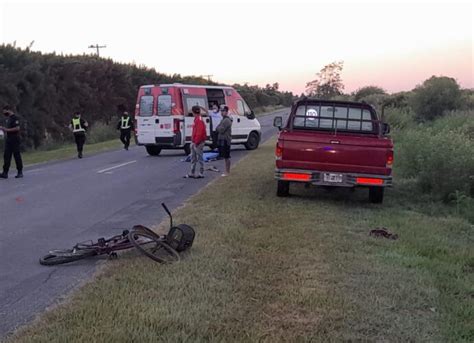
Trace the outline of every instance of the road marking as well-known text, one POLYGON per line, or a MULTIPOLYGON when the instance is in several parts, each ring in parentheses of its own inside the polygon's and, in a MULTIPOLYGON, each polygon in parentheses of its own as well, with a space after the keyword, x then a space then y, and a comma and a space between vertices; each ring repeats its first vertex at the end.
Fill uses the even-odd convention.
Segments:
POLYGON ((134 160, 132 161, 131 161, 124 163, 111 167, 98 171, 97 173, 104 173, 124 166, 135 163, 138 161, 134 160))

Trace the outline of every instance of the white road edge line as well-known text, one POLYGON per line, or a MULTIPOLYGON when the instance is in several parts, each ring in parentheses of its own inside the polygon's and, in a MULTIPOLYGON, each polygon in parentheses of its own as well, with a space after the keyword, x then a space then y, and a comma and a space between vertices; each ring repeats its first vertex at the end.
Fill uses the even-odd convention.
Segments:
POLYGON ((101 170, 100 170, 96 173, 104 173, 108 171, 122 167, 127 165, 132 164, 137 162, 138 161, 135 160, 131 161, 124 163, 111 167, 101 170))

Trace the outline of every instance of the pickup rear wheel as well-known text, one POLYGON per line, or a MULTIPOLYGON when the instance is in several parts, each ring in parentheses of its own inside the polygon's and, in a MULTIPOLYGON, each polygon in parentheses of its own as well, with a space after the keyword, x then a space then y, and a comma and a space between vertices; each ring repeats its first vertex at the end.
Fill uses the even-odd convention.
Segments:
POLYGON ((384 192, 384 188, 382 187, 370 187, 369 190, 369 199, 371 203, 382 203, 383 201, 384 192))
POLYGON ((289 196, 289 189, 290 183, 289 181, 285 181, 279 180, 277 186, 277 196, 280 197, 284 197, 289 196))
POLYGON ((152 156, 158 156, 161 152, 161 147, 157 146, 146 146, 147 153, 152 156))

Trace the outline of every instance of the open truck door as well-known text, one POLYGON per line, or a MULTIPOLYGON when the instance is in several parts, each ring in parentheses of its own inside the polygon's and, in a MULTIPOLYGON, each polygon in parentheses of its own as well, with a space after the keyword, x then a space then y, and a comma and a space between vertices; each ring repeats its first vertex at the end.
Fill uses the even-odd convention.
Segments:
MULTIPOLYGON (((181 90, 183 102, 184 116, 185 114, 184 125, 184 135, 186 138, 186 143, 189 144, 191 143, 192 132, 194 119, 192 112, 192 106, 200 106, 209 111, 206 89, 202 88, 189 88, 183 87, 181 90)), ((207 134, 206 144, 211 144, 211 121, 209 116, 203 116, 203 120, 205 124, 206 128, 206 136, 207 134)))

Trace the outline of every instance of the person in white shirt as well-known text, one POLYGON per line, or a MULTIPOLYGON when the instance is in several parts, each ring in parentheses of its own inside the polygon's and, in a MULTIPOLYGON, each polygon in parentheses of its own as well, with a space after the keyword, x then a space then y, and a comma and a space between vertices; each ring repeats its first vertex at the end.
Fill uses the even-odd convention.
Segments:
POLYGON ((222 119, 222 116, 218 106, 218 104, 214 104, 213 106, 212 104, 212 109, 209 113, 212 123, 212 131, 211 135, 212 141, 212 148, 214 151, 217 147, 217 138, 218 134, 216 130, 217 127, 220 123, 222 119))

